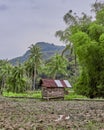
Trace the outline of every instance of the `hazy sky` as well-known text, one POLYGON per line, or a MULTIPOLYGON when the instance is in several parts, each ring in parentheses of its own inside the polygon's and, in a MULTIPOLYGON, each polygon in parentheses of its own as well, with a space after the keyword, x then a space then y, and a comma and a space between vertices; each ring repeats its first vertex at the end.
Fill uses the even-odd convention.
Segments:
POLYGON ((82 12, 84 12, 88 14, 90 14, 91 4, 95 2, 95 0, 0 0, 0 59, 10 59, 19 56, 23 55, 28 49, 28 48, 31 44, 35 44, 37 42, 42 41, 52 43, 59 45, 62 44, 59 40, 59 39, 55 37, 55 33, 57 30, 64 29, 65 25, 63 21, 63 17, 65 13, 72 9, 73 11, 79 14, 82 12))

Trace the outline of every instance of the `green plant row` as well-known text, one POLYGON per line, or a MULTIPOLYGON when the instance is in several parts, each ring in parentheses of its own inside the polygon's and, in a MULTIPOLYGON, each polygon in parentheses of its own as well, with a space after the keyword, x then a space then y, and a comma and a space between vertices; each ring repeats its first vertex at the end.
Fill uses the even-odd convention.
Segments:
MULTIPOLYGON (((6 97, 22 97, 26 98, 24 97, 31 98, 36 98, 39 99, 37 98, 41 99, 42 97, 41 91, 29 91, 24 93, 20 93, 6 92, 7 91, 3 92, 3 96, 6 97)), ((65 95, 64 99, 67 100, 76 99, 79 98, 77 99, 82 98, 80 99, 85 98, 87 97, 81 95, 77 95, 75 92, 71 91, 71 93, 70 91, 68 95, 65 95)))

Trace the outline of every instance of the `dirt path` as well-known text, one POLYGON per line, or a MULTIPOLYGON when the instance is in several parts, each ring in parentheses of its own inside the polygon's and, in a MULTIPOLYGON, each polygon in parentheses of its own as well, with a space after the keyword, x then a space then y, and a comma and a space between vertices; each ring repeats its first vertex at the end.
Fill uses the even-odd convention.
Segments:
POLYGON ((95 101, 41 101, 34 99, 9 99, 1 97, 0 98, 0 130, 104 130, 104 103, 103 101, 99 102, 95 101))

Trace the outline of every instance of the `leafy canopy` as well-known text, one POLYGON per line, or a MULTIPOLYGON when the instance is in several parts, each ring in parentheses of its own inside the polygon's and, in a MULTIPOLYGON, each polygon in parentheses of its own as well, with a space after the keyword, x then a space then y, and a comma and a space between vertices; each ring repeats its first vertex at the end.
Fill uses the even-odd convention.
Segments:
POLYGON ((72 11, 70 11, 64 16, 64 20, 67 25, 67 28, 63 31, 58 31, 57 30, 56 35, 60 37, 60 40, 62 40, 70 44, 71 42, 73 45, 74 51, 77 56, 80 67, 80 74, 75 85, 75 91, 79 94, 85 95, 92 98, 93 97, 103 97, 104 95, 104 4, 99 3, 95 3, 94 5, 93 3, 92 9, 95 13, 95 17, 94 21, 90 16, 88 16, 84 13, 83 12, 81 17, 78 17, 75 12, 74 14, 72 11))

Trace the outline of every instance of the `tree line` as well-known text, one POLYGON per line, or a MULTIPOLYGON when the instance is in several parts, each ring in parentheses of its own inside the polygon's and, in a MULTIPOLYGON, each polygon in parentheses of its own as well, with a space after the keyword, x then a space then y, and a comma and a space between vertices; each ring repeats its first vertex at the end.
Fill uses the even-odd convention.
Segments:
POLYGON ((17 93, 21 92, 25 92, 27 90, 34 90, 38 87, 37 80, 39 83, 39 79, 44 78, 51 78, 55 79, 59 77, 61 78, 67 76, 67 74, 66 70, 68 62, 66 58, 61 56, 60 54, 56 54, 48 61, 43 61, 42 57, 41 48, 37 45, 33 44, 29 47, 30 49, 30 54, 28 60, 22 64, 18 63, 14 67, 13 65, 8 62, 10 61, 4 60, 0 60, 0 87, 1 93, 4 90, 13 92, 17 92, 17 93))
POLYGON ((54 79, 59 78, 57 79, 64 78, 69 79, 73 78, 72 83, 73 81, 73 87, 76 93, 92 98, 97 97, 104 97, 104 3, 96 2, 91 6, 91 10, 95 15, 95 17, 88 16, 87 14, 83 13, 79 16, 71 10, 70 10, 65 14, 63 19, 64 19, 66 26, 65 30, 60 30, 56 32, 56 36, 60 38, 60 40, 64 42, 66 44, 66 48, 63 51, 61 55, 60 54, 56 54, 49 60, 47 62, 42 60, 42 55, 41 50, 42 49, 37 46, 32 44, 30 47, 30 55, 28 60, 23 64, 19 64, 16 66, 12 66, 9 62, 5 60, 1 60, 0 63, 0 89, 6 89, 7 91, 18 92, 23 92, 30 88, 33 90, 36 89, 37 80, 39 80, 39 78, 52 78, 54 79), (63 54, 67 51, 65 50, 70 50, 70 53, 66 56, 63 54), (73 68, 74 65, 74 70, 73 68))

